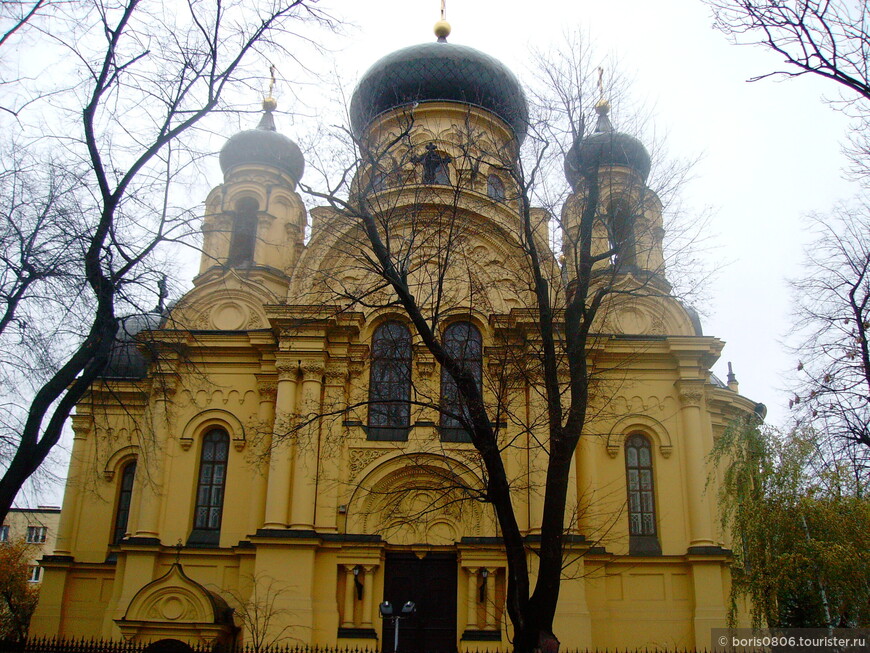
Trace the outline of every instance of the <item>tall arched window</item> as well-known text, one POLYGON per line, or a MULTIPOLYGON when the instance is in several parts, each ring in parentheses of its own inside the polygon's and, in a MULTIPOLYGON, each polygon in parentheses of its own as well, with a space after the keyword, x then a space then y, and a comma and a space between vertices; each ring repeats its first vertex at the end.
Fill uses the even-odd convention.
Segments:
POLYGON ((197 487, 196 504, 194 518, 194 530, 189 543, 218 545, 222 516, 229 446, 229 436, 223 428, 213 428, 203 436, 197 487))
POLYGON ((136 468, 136 460, 126 463, 121 471, 112 539, 111 544, 119 544, 126 533, 131 504, 132 494, 136 468))
MULTIPOLYGON (((443 344, 445 352, 462 364, 465 370, 471 373, 479 389, 482 393, 482 341, 480 333, 476 327, 468 322, 456 322, 447 327, 444 333, 443 344)), ((449 442, 471 442, 470 434, 458 417, 462 417, 464 421, 469 422, 469 410, 461 399, 457 385, 446 369, 442 368, 441 379, 441 401, 442 411, 440 425, 441 440, 449 442)))
POLYGON ((614 264, 618 264, 624 268, 628 266, 635 266, 637 262, 637 247, 634 226, 634 217, 628 203, 623 199, 615 199, 608 204, 608 226, 611 246, 616 252, 612 260, 614 264))
POLYGON ((255 199, 249 197, 238 200, 233 220, 231 238, 227 264, 233 266, 240 265, 253 262, 258 222, 259 205, 255 199))
POLYGON ((503 201, 505 198, 505 189, 504 184, 500 177, 494 174, 490 174, 487 178, 487 195, 492 199, 498 201, 503 201))
POLYGON ((389 321, 379 326, 375 331, 372 342, 372 354, 369 387, 369 419, 368 438, 374 440, 406 440, 410 423, 411 351, 411 335, 408 327, 399 322, 389 321))
POLYGON ((660 554, 661 550, 657 537, 652 459, 652 450, 649 440, 641 434, 632 434, 625 441, 625 456, 628 498, 629 533, 630 553, 634 555, 660 554))

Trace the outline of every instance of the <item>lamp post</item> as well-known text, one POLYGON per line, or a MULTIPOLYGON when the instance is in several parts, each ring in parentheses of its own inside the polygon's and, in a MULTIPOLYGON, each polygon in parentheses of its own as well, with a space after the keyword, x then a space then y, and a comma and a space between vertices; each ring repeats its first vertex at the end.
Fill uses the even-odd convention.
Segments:
POLYGON ((408 601, 403 605, 399 611, 395 611, 392 605, 389 601, 385 601, 379 605, 379 610, 382 618, 392 620, 394 627, 394 653, 398 653, 399 633, 399 620, 409 617, 416 612, 416 606, 414 602, 408 601))

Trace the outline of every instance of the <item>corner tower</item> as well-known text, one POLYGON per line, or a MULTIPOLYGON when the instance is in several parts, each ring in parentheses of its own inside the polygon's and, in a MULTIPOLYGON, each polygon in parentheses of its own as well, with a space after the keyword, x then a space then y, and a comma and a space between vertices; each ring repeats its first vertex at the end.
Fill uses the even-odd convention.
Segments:
POLYGON ((615 274, 631 274, 649 281, 665 293, 671 288, 665 279, 663 248, 662 204, 655 192, 646 185, 651 168, 651 158, 644 145, 635 137, 614 130, 608 115, 610 106, 603 98, 596 106, 598 117, 595 130, 590 136, 576 138, 565 158, 565 173, 573 191, 564 205, 562 215, 562 243, 566 264, 573 269, 581 239, 579 231, 584 211, 595 211, 592 245, 592 256, 611 254, 599 263, 600 268, 610 267, 615 274))
POLYGON ((297 144, 276 130, 273 114, 278 104, 270 96, 263 101, 263 116, 256 128, 240 132, 229 138, 220 151, 219 160, 225 182, 212 190, 206 201, 206 213, 203 223, 204 242, 199 275, 193 283, 198 286, 229 269, 256 269, 270 276, 286 277, 298 259, 302 248, 306 221, 305 209, 295 187, 304 173, 305 160, 297 144))

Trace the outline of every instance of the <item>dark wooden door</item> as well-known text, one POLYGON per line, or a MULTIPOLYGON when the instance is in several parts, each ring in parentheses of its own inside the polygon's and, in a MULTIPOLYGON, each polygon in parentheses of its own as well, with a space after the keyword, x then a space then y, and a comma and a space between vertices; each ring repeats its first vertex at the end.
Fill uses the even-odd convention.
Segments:
MULTIPOLYGON (((457 591, 457 557, 455 553, 428 552, 422 559, 413 553, 399 552, 387 552, 385 563, 384 600, 390 602, 397 612, 409 600, 417 605, 417 612, 411 617, 402 619, 399 624, 399 640, 398 653, 421 653, 435 652, 452 653, 456 651, 457 591)), ((393 620, 384 620, 383 650, 387 653, 395 653, 393 620)))

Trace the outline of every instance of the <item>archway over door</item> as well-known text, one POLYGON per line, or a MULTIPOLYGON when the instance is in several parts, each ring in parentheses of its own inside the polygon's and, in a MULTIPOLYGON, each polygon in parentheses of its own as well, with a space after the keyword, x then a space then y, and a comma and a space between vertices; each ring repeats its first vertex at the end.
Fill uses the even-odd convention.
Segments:
MULTIPOLYGON (((408 601, 413 601, 417 607, 416 614, 400 621, 398 653, 433 652, 451 653, 456 651, 457 637, 457 554, 449 552, 429 552, 421 556, 411 552, 386 552, 385 564, 384 600, 390 602, 397 611, 408 601)), ((385 620, 383 634, 383 653, 394 653, 394 632, 392 620, 385 620)))

